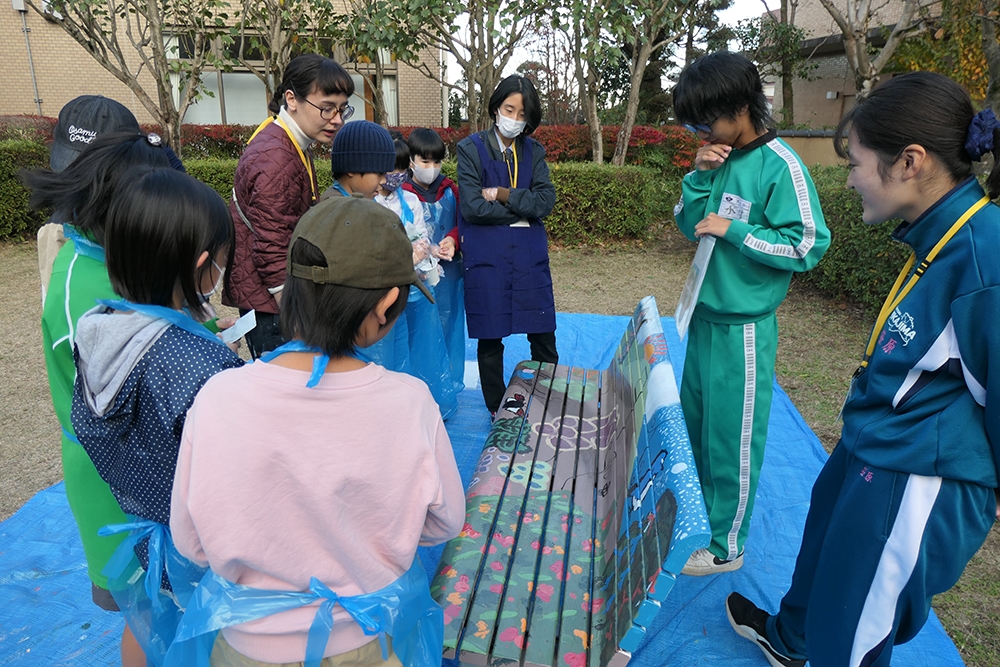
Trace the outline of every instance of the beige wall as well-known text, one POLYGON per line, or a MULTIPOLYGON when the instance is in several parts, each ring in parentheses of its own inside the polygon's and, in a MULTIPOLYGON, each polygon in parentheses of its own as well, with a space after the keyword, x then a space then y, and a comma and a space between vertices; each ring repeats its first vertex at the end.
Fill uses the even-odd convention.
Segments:
MULTIPOLYGON (((154 122, 152 117, 128 88, 102 67, 74 40, 59 27, 48 22, 31 9, 24 14, 28 25, 31 51, 41 102, 41 115, 55 117, 66 102, 82 94, 100 94, 117 100, 130 109, 142 123, 154 122)), ((37 113, 20 13, 12 9, 10 3, 5 0, 0 5, 0 80, 4 85, 4 95, 0 96, 0 115, 37 113)), ((399 108, 400 124, 407 125, 441 126, 442 118, 441 86, 410 67, 400 64, 398 74, 399 108)), ((438 51, 427 49, 421 56, 433 71, 439 67, 438 51)), ((151 79, 145 90, 153 91, 151 79)))
MULTIPOLYGON (((49 23, 32 10, 24 14, 28 26, 31 51, 41 104, 42 115, 55 117, 66 102, 82 94, 99 94, 116 99, 131 110, 141 122, 151 122, 152 118, 129 89, 104 69, 79 45, 59 27, 49 23)), ((37 114, 20 13, 12 9, 10 3, 4 1, 0 6, 0 80, 4 85, 4 93, 0 98, 0 114, 37 114)))
POLYGON ((845 164, 836 154, 831 137, 781 137, 798 155, 807 167, 817 165, 830 166, 840 164, 845 164))
MULTIPOLYGON (((843 114, 853 106, 855 94, 854 79, 847 62, 846 54, 841 53, 827 55, 816 59, 818 66, 814 73, 814 80, 795 79, 793 88, 794 92, 795 125, 808 125, 816 129, 831 128, 836 126, 843 114), (827 94, 832 92, 836 97, 828 99, 827 94)), ((776 106, 780 107, 781 97, 781 80, 776 83, 775 98, 776 106)), ((780 111, 776 107, 775 116, 780 118, 780 111)))
MULTIPOLYGON (((831 34, 840 34, 840 31, 829 12, 823 7, 819 0, 799 0, 795 16, 795 24, 807 31, 809 38, 821 37, 831 34)), ((903 0, 885 0, 884 3, 873 3, 873 18, 869 27, 873 28, 882 25, 892 26, 900 19, 904 5, 903 0)), ((833 4, 844 14, 847 9, 847 2, 843 0, 834 0, 833 4)), ((928 0, 917 0, 923 4, 927 4, 928 0)))

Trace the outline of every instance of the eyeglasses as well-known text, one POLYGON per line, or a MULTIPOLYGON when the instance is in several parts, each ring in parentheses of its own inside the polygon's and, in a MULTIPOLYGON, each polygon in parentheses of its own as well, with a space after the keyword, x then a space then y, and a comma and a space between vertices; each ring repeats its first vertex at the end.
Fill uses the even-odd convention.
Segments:
POLYGON ((341 120, 345 122, 352 117, 355 111, 354 107, 347 103, 341 107, 320 107, 304 97, 299 98, 303 100, 318 110, 322 119, 329 121, 333 119, 336 115, 340 116, 341 120))
POLYGON ((682 127, 694 134, 702 133, 711 134, 712 130, 712 125, 718 120, 718 116, 707 124, 697 124, 683 123, 682 127))

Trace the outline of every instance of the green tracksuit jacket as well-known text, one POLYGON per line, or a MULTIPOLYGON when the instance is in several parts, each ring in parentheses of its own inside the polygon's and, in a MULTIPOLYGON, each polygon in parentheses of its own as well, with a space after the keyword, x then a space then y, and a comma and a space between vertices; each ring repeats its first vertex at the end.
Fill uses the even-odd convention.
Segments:
POLYGON ((766 440, 777 340, 775 311, 785 297, 793 272, 813 269, 829 245, 830 239, 812 180, 796 154, 772 131, 740 149, 733 149, 724 164, 716 170, 690 172, 683 180, 683 196, 674 211, 680 231, 694 241, 694 226, 712 212, 732 221, 726 235, 718 240, 709 263, 688 336, 687 357, 681 386, 681 399, 713 531, 712 554, 729 561, 743 552, 766 440))
POLYGON ((95 307, 97 299, 118 299, 112 289, 100 247, 92 243, 87 254, 77 254, 74 240, 68 240, 55 259, 41 319, 44 354, 54 408, 63 432, 61 445, 63 470, 68 501, 80 531, 91 580, 102 588, 107 588, 107 579, 101 572, 124 535, 99 537, 96 530, 108 524, 126 522, 126 518, 106 483, 101 479, 84 449, 76 442, 70 417, 76 372, 73 356, 73 341, 78 320, 86 312, 95 307))

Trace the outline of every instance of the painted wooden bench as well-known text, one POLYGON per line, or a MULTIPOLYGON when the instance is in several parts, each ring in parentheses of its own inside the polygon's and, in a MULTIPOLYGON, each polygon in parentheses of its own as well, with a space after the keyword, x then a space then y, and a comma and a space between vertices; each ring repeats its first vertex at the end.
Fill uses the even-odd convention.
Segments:
POLYGON ((514 371, 468 490, 466 522, 460 535, 447 544, 432 584, 432 593, 445 610, 445 657, 476 665, 522 664, 543 667, 621 667, 627 663, 692 551, 709 544, 708 520, 654 297, 642 299, 608 369, 603 371, 524 361, 514 371))

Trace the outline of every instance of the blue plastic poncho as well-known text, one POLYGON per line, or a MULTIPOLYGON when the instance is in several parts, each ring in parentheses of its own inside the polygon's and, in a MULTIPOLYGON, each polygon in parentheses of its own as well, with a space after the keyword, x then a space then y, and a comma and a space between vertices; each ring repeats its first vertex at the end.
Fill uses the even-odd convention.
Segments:
POLYGON ((289 610, 320 602, 308 635, 305 662, 306 667, 319 667, 333 624, 332 612, 335 604, 340 604, 362 628, 366 635, 380 637, 384 660, 388 657, 385 635, 392 637, 394 652, 405 667, 437 667, 441 664, 443 641, 443 611, 430 596, 426 573, 416 557, 411 568, 398 580, 375 592, 354 596, 340 596, 313 577, 308 591, 278 591, 253 588, 232 583, 209 571, 201 581, 183 617, 165 663, 166 667, 209 667, 211 648, 219 630, 289 610))

